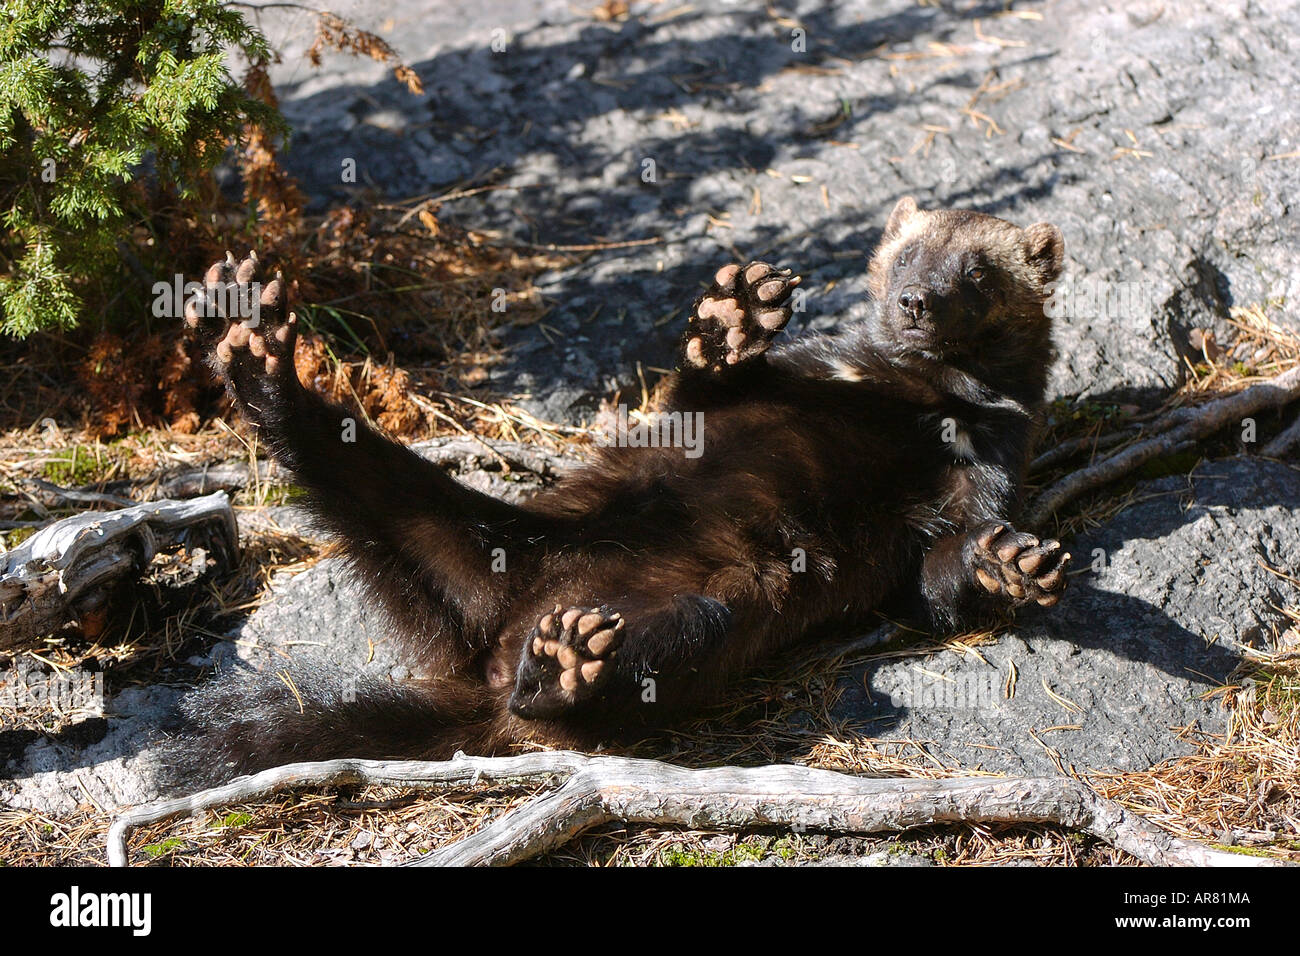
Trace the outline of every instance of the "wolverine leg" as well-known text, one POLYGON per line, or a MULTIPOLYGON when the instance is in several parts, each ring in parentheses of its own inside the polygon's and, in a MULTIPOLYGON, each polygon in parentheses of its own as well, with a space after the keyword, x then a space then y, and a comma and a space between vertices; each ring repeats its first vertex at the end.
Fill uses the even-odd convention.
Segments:
POLYGON ((344 545, 349 559, 389 612, 398 635, 420 661, 436 670, 456 670, 481 648, 497 627, 514 575, 529 573, 533 559, 529 543, 549 530, 537 516, 456 483, 438 467, 371 428, 343 407, 328 402, 299 383, 293 362, 297 323, 288 306, 288 287, 279 276, 263 286, 258 281, 258 264, 253 256, 241 263, 216 263, 205 277, 206 298, 188 304, 185 321, 214 342, 211 360, 241 409, 276 458, 308 492, 307 504, 344 545), (232 313, 231 302, 258 306, 232 313))
POLYGON ((1043 540, 1014 530, 1007 521, 993 520, 980 524, 972 530, 952 534, 938 541, 924 557, 920 582, 920 597, 931 623, 944 630, 976 626, 1003 610, 1034 604, 1049 607, 1057 603, 1067 583, 1066 570, 1072 557, 1053 539, 1043 540))

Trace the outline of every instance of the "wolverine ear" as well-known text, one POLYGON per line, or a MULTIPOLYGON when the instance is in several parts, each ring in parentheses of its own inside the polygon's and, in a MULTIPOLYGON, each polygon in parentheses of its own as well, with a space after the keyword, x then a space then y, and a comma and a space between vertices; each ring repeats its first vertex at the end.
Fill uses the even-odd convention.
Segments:
POLYGON ((905 223, 919 212, 915 198, 909 195, 900 199, 895 206, 885 228, 883 239, 888 240, 898 235, 905 223))
POLYGON ((1046 282, 1051 282, 1059 278, 1064 258, 1064 239, 1059 229, 1050 223, 1040 222, 1029 226, 1023 230, 1025 255, 1029 263, 1038 267, 1046 282))

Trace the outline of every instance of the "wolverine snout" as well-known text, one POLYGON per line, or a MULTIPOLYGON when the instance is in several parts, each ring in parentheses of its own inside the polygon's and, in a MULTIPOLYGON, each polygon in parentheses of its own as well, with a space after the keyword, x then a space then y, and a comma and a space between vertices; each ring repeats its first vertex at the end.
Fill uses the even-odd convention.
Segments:
POLYGON ((932 310, 934 296, 931 291, 916 285, 912 285, 903 289, 898 298, 898 305, 901 312, 905 317, 911 320, 913 325, 924 316, 928 317, 932 310))

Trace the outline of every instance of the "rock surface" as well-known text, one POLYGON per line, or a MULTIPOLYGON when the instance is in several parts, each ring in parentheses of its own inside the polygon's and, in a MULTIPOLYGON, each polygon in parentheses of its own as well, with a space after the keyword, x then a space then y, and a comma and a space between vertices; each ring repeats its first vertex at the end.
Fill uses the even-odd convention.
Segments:
POLYGON ((1222 733, 1226 727, 1218 702, 1205 696, 1219 687, 1238 661, 1241 643, 1267 650, 1288 624, 1276 608, 1295 605, 1300 591, 1259 564, 1282 570, 1300 567, 1300 472, 1283 464, 1241 458, 1203 464, 1191 479, 1172 477, 1139 485, 1135 504, 1095 531, 1069 542, 1079 566, 1066 597, 1054 610, 1023 615, 1017 627, 995 645, 978 648, 979 656, 948 651, 926 658, 869 662, 848 678, 834 715, 859 723, 866 736, 922 747, 942 764, 1017 774, 1054 774, 1056 750, 1064 766, 1083 770, 1138 770, 1193 749, 1182 730, 1222 733), (1014 694, 1007 700, 1006 687, 1014 670, 1014 694))
POLYGON ((1186 0, 1180 3, 1062 0, 1017 3, 1015 15, 1000 15, 1001 2, 791 2, 777 8, 715 0, 681 6, 632 2, 630 19, 603 23, 564 1, 415 5, 398 1, 380 11, 357 5, 356 20, 388 36, 422 77, 425 95, 408 94, 378 65, 337 58, 312 75, 290 55, 279 75, 284 108, 297 132, 287 163, 321 202, 356 193, 339 179, 342 160, 356 160, 359 180, 393 197, 448 192, 454 184, 487 181, 510 187, 445 204, 438 214, 516 242, 571 244, 658 239, 660 244, 610 250, 541 278, 539 289, 556 304, 545 326, 504 329, 511 352, 494 385, 526 396, 535 414, 555 420, 590 420, 597 398, 633 380, 635 365, 667 367, 685 308, 708 275, 726 259, 763 256, 806 274, 807 308, 789 327, 830 329, 863 316, 865 260, 895 199, 911 192, 925 205, 978 208, 1019 222, 1054 221, 1065 233, 1070 267, 1060 299, 1055 395, 1136 399, 1177 383, 1190 327, 1223 324, 1230 307, 1269 303, 1273 319, 1300 325, 1300 230, 1292 198, 1300 187, 1300 144, 1293 91, 1300 86, 1300 8, 1286 0, 1186 0))

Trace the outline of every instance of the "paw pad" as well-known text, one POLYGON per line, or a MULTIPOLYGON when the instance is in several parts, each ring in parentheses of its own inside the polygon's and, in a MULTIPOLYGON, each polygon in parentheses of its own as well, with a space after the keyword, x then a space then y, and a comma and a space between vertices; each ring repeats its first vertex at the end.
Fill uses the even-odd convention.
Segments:
POLYGON ((712 286, 695 303, 682 346, 683 363, 692 367, 717 371, 748 361, 764 353, 774 337, 787 324, 792 311, 787 301, 792 291, 802 280, 788 270, 780 271, 765 262, 753 262, 743 267, 735 263, 724 266, 715 274, 712 286))
POLYGON ((612 661, 621 642, 625 621, 618 612, 612 612, 606 607, 582 608, 557 606, 539 620, 526 645, 511 706, 516 713, 528 717, 554 716, 593 696, 612 670, 612 661))
POLYGON ((213 351, 219 365, 228 367, 235 363, 273 375, 292 367, 297 318, 291 311, 286 318, 287 290, 283 277, 278 271, 270 282, 263 284, 258 279, 259 261, 251 250, 248 257, 238 263, 229 251, 225 260, 213 264, 204 275, 204 296, 187 301, 184 316, 185 324, 214 341, 213 351))
POLYGON ((970 561, 976 583, 986 592, 993 595, 1004 594, 1016 606, 1032 603, 1045 607, 1053 606, 1058 602, 1067 582, 1066 571, 1072 555, 1061 550, 1060 542, 1054 539, 1039 540, 1035 535, 1015 531, 1005 524, 997 521, 984 524, 971 535, 970 561))

